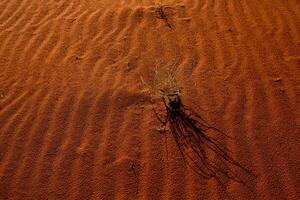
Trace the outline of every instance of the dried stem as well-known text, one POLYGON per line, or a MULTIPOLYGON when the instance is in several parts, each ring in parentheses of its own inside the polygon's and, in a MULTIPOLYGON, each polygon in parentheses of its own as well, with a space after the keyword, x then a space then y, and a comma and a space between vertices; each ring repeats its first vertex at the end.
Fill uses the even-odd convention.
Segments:
POLYGON ((156 9, 157 18, 164 20, 167 26, 172 29, 172 27, 165 12, 165 9, 168 7, 161 5, 159 5, 156 9))

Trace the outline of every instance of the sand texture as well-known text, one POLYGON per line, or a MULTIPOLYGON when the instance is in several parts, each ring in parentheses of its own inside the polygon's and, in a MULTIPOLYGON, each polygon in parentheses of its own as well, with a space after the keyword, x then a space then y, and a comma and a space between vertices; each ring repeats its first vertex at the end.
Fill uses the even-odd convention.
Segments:
MULTIPOLYGON (((114 199, 178 200, 223 199, 246 199, 295 200, 300 199, 300 51, 300 0, 56 0, 0 0, 0 199, 70 199, 74 200, 97 199, 109 200, 114 199), (156 130, 160 125, 152 110, 152 97, 143 87, 140 80, 141 75, 147 82, 153 81, 154 68, 163 68, 170 65, 176 66, 178 83, 182 86, 182 100, 184 104, 198 113, 213 126, 223 131, 233 139, 222 139, 234 159, 253 171, 256 178, 241 175, 247 186, 229 180, 222 186, 212 179, 205 179, 198 175, 185 164, 172 135, 168 132, 163 134, 156 130)), ((157 109, 163 108, 156 99, 154 103, 157 109)))

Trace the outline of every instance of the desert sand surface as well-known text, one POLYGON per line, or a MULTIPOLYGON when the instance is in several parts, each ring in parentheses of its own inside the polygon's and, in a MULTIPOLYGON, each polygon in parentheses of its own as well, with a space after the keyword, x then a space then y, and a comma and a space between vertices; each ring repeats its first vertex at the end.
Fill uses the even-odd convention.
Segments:
MULTIPOLYGON (((0 199, 130 199, 169 200, 200 199, 262 199, 295 200, 300 199, 299 103, 300 95, 300 0, 110 0, 0 0, 0 199), (222 188, 214 179, 205 179, 198 175, 186 165, 171 134, 162 134, 156 130, 160 125, 152 110, 151 96, 142 89, 140 76, 151 82, 154 68, 162 68, 169 65, 176 65, 178 78, 183 87, 182 100, 185 105, 194 110, 212 125, 223 131, 233 139, 223 141, 235 159, 253 171, 255 178, 244 177, 247 186, 228 180, 222 188)), ((161 104, 155 101, 156 108, 160 108, 161 104)))

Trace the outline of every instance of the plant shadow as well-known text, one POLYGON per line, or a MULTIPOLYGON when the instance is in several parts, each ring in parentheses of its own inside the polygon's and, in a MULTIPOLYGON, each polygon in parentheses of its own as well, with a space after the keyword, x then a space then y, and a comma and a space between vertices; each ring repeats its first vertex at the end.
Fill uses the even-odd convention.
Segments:
POLYGON ((182 157, 186 165, 190 167, 195 173, 206 179, 214 179, 221 185, 222 190, 226 192, 225 187, 225 183, 229 181, 237 182, 249 188, 247 184, 242 179, 242 173, 254 178, 255 176, 252 171, 248 169, 233 158, 230 154, 230 152, 218 138, 223 137, 230 139, 230 137, 217 128, 211 126, 199 115, 195 112, 187 108, 183 105, 179 95, 177 94, 172 94, 162 98, 166 111, 166 115, 165 120, 161 118, 155 110, 156 116, 163 126, 160 130, 166 130, 167 123, 169 125, 170 131, 176 143, 182 157))

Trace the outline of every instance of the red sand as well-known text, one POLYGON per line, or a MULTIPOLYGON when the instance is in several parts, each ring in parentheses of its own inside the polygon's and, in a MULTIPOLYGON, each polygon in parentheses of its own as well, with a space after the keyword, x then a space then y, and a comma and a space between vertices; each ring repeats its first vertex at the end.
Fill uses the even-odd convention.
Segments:
POLYGON ((1 0, 0 5, 0 182, 0 199, 180 199, 225 199, 225 193, 215 181, 204 180, 186 167, 170 134, 168 136, 168 157, 166 156, 165 137, 155 130, 159 125, 151 110, 149 96, 141 90, 139 75, 147 77, 158 62, 177 63, 180 78, 185 81, 183 100, 186 105, 196 110, 208 121, 234 138, 234 142, 225 143, 237 160, 255 171, 257 178, 248 182, 250 189, 229 181, 226 191, 235 199, 300 199, 299 113, 300 49, 300 2, 296 0, 171 0, 167 1, 135 0, 67 0, 1 0), (168 27, 165 21, 157 16, 158 1, 167 6, 164 11, 172 28, 168 27))

